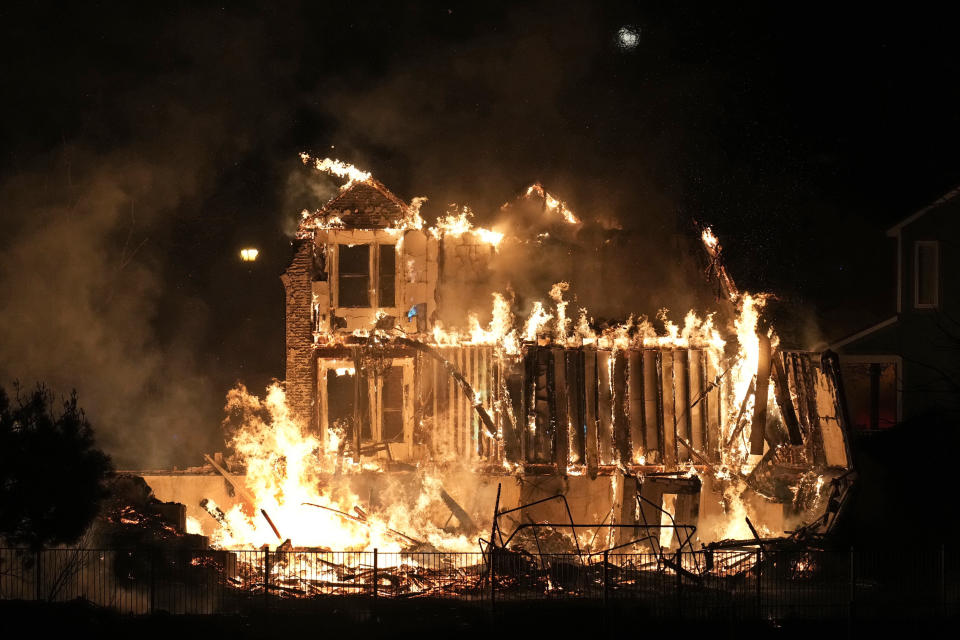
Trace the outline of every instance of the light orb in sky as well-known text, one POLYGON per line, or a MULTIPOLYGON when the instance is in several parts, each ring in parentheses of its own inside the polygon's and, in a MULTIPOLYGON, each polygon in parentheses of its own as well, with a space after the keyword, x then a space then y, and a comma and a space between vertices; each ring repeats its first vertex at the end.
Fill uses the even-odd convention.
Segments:
POLYGON ((617 45, 623 50, 632 50, 639 44, 640 38, 640 33, 639 28, 631 26, 622 26, 617 32, 617 45))

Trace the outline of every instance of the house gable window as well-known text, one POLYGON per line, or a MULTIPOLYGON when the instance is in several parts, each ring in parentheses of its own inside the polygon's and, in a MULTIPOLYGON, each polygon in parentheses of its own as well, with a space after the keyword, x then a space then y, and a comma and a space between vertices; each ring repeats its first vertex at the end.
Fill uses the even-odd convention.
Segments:
POLYGON ((388 308, 396 306, 396 246, 391 244, 380 244, 379 249, 378 288, 378 306, 388 308))
POLYGON ((939 258, 938 243, 934 241, 915 241, 914 246, 914 278, 915 308, 935 308, 939 306, 939 258))
POLYGON ((339 254, 338 273, 339 307, 357 308, 370 307, 370 245, 364 244, 356 245, 340 245, 338 249, 339 254))

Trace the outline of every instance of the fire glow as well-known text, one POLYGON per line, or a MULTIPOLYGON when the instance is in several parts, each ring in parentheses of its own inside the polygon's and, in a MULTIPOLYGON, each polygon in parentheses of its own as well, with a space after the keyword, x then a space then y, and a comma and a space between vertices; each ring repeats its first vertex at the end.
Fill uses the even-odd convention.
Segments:
MULTIPOLYGON (((503 243, 515 241, 502 223, 494 230, 476 226, 470 208, 453 205, 429 227, 420 215, 423 197, 404 204, 368 173, 335 159, 315 160, 304 153, 303 163, 347 181, 329 206, 312 213, 304 210, 297 237, 320 276, 305 275, 313 335, 305 350, 319 396, 309 400, 312 418, 290 408, 305 397, 273 383, 262 401, 241 386, 228 393, 231 465, 245 474, 235 481, 240 499, 224 510, 208 501, 205 508, 217 525, 210 536, 213 547, 224 549, 272 548, 394 552, 478 550, 477 529, 452 494, 473 502, 469 508, 476 517, 483 476, 503 482, 552 465, 565 481, 583 480, 616 494, 628 478, 667 477, 701 486, 714 515, 699 524, 699 541, 710 542, 783 534, 785 518, 768 527, 763 515, 764 499, 751 475, 762 460, 798 452, 767 437, 766 423, 783 424, 778 393, 769 383, 769 363, 780 339, 762 315, 770 296, 739 291, 723 267, 720 241, 710 228, 701 229, 703 248, 722 291, 722 310, 673 315, 668 309, 597 325, 568 282, 556 281, 539 298, 521 298, 508 288, 490 293, 489 321, 467 312, 462 326, 444 323, 425 301, 438 300, 424 275, 445 259, 463 265, 474 257, 502 257, 503 243), (569 364, 589 355, 593 396, 585 396, 576 426, 570 414, 553 410, 555 382, 571 371, 585 390, 584 376, 569 364), (340 305, 334 287, 346 286, 328 275, 342 253, 369 246, 345 277, 362 283, 363 304, 340 305), (640 421, 629 426, 627 451, 612 442, 613 425, 626 423, 625 389, 635 374, 645 387, 628 390, 640 421), (369 230, 349 223, 365 200, 350 197, 350 189, 376 199, 380 219, 369 230), (601 457, 582 443, 588 419, 611 430, 601 457), (653 411, 652 428, 673 431, 670 457, 663 442, 647 444, 648 411, 653 411), (547 455, 529 459, 546 429, 561 433, 547 455), (352 402, 352 417, 327 413, 335 392, 352 402), (386 295, 373 280, 375 275, 407 289, 402 304, 393 288, 386 295), (388 412, 413 419, 386 436, 388 412), (694 439, 692 411, 700 412, 701 442, 694 439), (707 428, 719 438, 706 458, 707 428), (513 441, 524 443, 526 458, 508 450, 513 441), (713 412, 709 427, 702 402, 707 396, 713 412), (556 369, 537 374, 543 356, 556 369), (539 415, 529 407, 537 402, 552 407, 539 415), (410 390, 419 384, 430 392, 422 398, 410 390), (414 383, 414 369, 432 378, 414 383), (391 393, 407 405, 386 405, 391 393), (691 386, 695 359, 698 387, 691 386), (435 256, 433 266, 424 266, 427 254, 435 256), (767 445, 765 456, 751 454, 767 445)), ((519 197, 542 205, 539 215, 560 233, 577 233, 581 220, 568 205, 536 183, 519 197)), ((598 536, 610 514, 597 516, 594 531, 560 534, 571 548, 594 553, 616 546, 613 528, 598 536)), ((674 493, 663 493, 655 524, 667 527, 683 501, 674 493)), ((803 481, 817 500, 826 489, 825 477, 813 475, 790 487, 799 505, 803 481)), ((679 528, 659 531, 663 547, 678 543, 679 528)))

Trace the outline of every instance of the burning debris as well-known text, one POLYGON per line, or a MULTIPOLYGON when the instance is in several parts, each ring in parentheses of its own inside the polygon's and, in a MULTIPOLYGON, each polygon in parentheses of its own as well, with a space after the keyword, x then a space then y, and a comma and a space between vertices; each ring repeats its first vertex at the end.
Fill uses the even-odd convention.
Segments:
MULTIPOLYGON (((571 286, 560 280, 523 315, 510 289, 491 289, 489 277, 504 246, 524 241, 505 232, 475 227, 468 207, 454 207, 429 228, 419 214, 423 198, 405 204, 368 173, 331 159, 302 156, 318 170, 348 179, 336 196, 317 212, 304 212, 291 264, 283 278, 287 299, 287 374, 285 384, 273 384, 262 401, 241 386, 228 393, 226 429, 231 454, 222 464, 207 457, 230 491, 224 502, 209 495, 188 505, 216 548, 298 552, 379 550, 390 555, 386 567, 422 590, 443 588, 437 580, 414 570, 413 555, 427 551, 481 551, 483 568, 467 571, 481 582, 499 557, 523 557, 524 572, 544 553, 569 553, 584 571, 612 552, 648 553, 653 568, 701 578, 710 563, 686 567, 680 555, 727 549, 744 550, 821 544, 839 517, 853 478, 835 360, 825 355, 783 350, 764 313, 771 296, 740 291, 725 268, 720 242, 709 227, 701 230, 708 275, 718 286, 719 309, 702 315, 690 310, 679 324, 667 312, 598 325, 584 307, 571 314, 571 286), (490 321, 484 325, 478 312, 457 313, 463 293, 491 301, 490 321), (492 520, 489 540, 480 529, 492 520)), ((551 222, 575 229, 584 223, 565 203, 535 184, 520 197, 526 203, 537 202, 551 222)), ((313 580, 336 585, 367 578, 356 567, 324 566, 289 588, 309 590, 313 580)))

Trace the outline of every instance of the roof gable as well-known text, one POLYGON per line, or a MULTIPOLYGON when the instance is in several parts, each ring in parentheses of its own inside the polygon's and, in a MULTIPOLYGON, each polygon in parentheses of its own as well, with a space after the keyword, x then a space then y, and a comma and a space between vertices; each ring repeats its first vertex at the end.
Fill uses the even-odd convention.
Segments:
POLYGON ((935 209, 941 205, 955 199, 960 193, 960 186, 944 195, 929 205, 921 209, 887 230, 887 236, 892 237, 898 236, 901 230, 929 212, 935 209))
POLYGON ((379 182, 371 178, 364 181, 352 183, 326 204, 315 216, 338 217, 346 227, 370 229, 392 227, 408 214, 408 206, 379 182))

